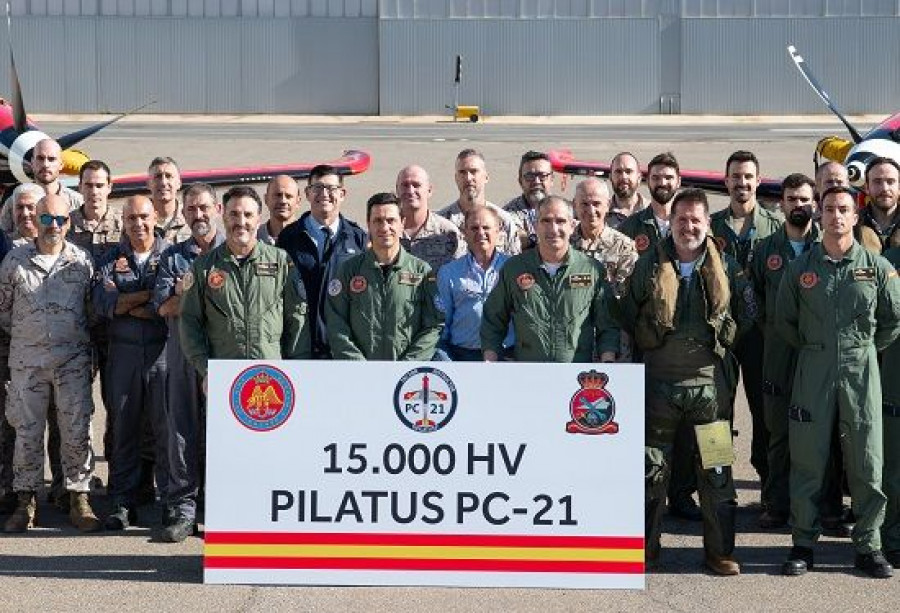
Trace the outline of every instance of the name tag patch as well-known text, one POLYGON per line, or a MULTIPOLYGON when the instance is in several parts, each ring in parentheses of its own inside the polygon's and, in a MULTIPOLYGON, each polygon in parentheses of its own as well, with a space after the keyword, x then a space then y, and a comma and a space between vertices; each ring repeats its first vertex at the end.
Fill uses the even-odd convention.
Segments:
POLYGON ((593 283, 592 275, 588 274, 573 274, 568 277, 568 284, 570 288, 584 288, 591 287, 593 283))
POLYGON ((258 262, 255 264, 257 276, 271 276, 273 277, 277 275, 278 268, 278 264, 274 262, 258 262))
POLYGON ((420 284, 423 278, 423 275, 406 271, 401 271, 399 275, 398 283, 402 285, 416 286, 420 284))
POLYGON ((868 267, 866 268, 861 268, 853 269, 851 274, 855 281, 874 281, 876 277, 876 271, 874 267, 868 267))

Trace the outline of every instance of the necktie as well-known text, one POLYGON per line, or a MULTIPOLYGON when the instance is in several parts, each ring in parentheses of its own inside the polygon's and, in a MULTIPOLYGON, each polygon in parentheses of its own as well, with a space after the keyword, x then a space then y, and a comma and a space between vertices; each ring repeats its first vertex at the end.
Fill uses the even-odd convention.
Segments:
POLYGON ((332 245, 332 240, 333 236, 332 231, 328 226, 322 226, 321 230, 323 234, 324 238, 322 248, 322 258, 326 259, 332 245))

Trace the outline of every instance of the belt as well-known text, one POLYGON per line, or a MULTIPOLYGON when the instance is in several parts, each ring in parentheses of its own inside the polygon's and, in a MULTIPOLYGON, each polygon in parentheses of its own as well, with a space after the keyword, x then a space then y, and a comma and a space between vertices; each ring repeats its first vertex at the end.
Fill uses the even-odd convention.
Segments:
POLYGON ((802 408, 795 405, 791 405, 788 410, 788 416, 790 420, 804 423, 813 421, 811 414, 808 410, 802 408))

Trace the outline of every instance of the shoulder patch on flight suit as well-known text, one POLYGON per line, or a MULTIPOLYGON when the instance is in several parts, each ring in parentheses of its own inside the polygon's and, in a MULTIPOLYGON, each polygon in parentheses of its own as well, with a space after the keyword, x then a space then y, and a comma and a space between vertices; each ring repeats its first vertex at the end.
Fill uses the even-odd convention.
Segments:
POLYGON ((340 294, 342 290, 342 282, 338 279, 332 279, 328 285, 328 294, 331 296, 336 296, 340 294))
POLYGON ((771 254, 767 259, 766 264, 768 269, 772 271, 776 271, 782 268, 783 264, 783 258, 778 254, 771 254))
POLYGON ((650 241, 649 237, 645 234, 638 234, 634 239, 636 249, 640 252, 645 251, 649 247, 650 241))
POLYGON ((571 274, 568 278, 568 286, 571 288, 584 288, 591 287, 593 283, 592 275, 588 274, 571 274))
POLYGON ((799 285, 804 289, 810 289, 814 287, 818 282, 818 277, 816 273, 811 271, 808 271, 801 274, 799 278, 799 285))
POLYGON ((194 277, 193 273, 189 269, 182 278, 182 285, 183 291, 187 291, 193 286, 194 282, 194 277))
POLYGON ((256 274, 259 276, 276 276, 279 266, 277 262, 256 262, 255 264, 256 274))
POLYGON ((857 268, 852 270, 852 276, 855 281, 874 281, 876 277, 876 271, 874 267, 866 267, 864 268, 857 268))
POLYGON ((524 290, 528 290, 534 285, 535 281, 534 276, 529 273, 522 273, 516 277, 516 282, 520 289, 524 290))
POLYGON ((356 293, 361 293, 366 290, 368 285, 367 281, 365 277, 361 275, 357 275, 352 278, 350 282, 350 288, 351 292, 356 293))
POLYGON ((226 280, 226 276, 225 272, 217 269, 213 268, 209 273, 207 278, 208 286, 212 289, 216 290, 221 289, 224 285, 226 280))
POLYGON ((120 273, 126 273, 130 271, 127 259, 123 256, 120 256, 115 263, 115 272, 120 273))
POLYGON ((423 274, 414 273, 407 271, 401 271, 398 279, 398 283, 402 285, 408 285, 415 286, 420 284, 423 278, 423 274))

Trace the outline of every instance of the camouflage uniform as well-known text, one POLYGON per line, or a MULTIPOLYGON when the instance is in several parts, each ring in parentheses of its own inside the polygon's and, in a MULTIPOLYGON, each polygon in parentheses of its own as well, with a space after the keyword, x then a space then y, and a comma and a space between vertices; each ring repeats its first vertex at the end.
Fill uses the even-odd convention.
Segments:
POLYGON ((621 295, 624 289, 624 282, 632 273, 638 254, 633 241, 622 233, 605 225, 600 236, 594 240, 583 237, 580 226, 572 233, 571 244, 577 249, 601 263, 606 271, 607 280, 612 286, 617 297, 621 295))
POLYGON ((413 255, 426 262, 436 271, 446 263, 464 255, 467 249, 460 230, 450 221, 429 211, 426 221, 412 238, 406 230, 401 241, 405 249, 413 255))
MULTIPOLYGON (((11 195, 5 200, 0 213, 0 229, 12 236, 16 235, 14 219, 14 208, 11 195)), ((83 197, 80 193, 65 186, 60 183, 57 194, 67 199, 69 203, 69 207, 70 211, 74 210, 83 205, 84 201, 83 197)))
MULTIPOLYGON (((522 251, 515 220, 511 215, 491 202, 487 202, 486 206, 497 212, 501 219, 503 225, 499 229, 499 238, 497 247, 500 251, 509 255, 516 255, 522 251)), ((460 206, 458 199, 446 207, 440 210, 437 214, 448 219, 452 222, 462 231, 465 219, 465 215, 460 206)))
POLYGON ((88 328, 90 287, 93 265, 88 253, 67 242, 55 263, 46 268, 32 242, 12 250, 0 268, 0 327, 10 334, 10 384, 8 392, 7 415, 16 432, 13 487, 18 492, 36 492, 43 483, 44 433, 51 396, 57 400, 66 490, 87 493, 92 472, 91 427, 92 402, 90 378, 90 352, 88 328))
POLYGON ((155 230, 156 235, 163 238, 168 244, 176 244, 184 241, 191 237, 191 230, 186 221, 183 215, 182 203, 176 200, 176 210, 173 216, 167 220, 160 217, 155 230))
POLYGON ((110 471, 109 492, 114 504, 130 507, 134 504, 141 474, 139 466, 143 415, 147 414, 155 436, 155 473, 157 486, 164 501, 168 482, 165 393, 166 369, 164 350, 168 331, 162 318, 145 319, 128 314, 114 314, 119 295, 155 289, 160 254, 170 245, 157 236, 149 257, 143 264, 137 264, 132 246, 127 239, 111 250, 103 264, 98 267, 92 295, 97 314, 108 319, 109 357, 107 368, 108 393, 104 400, 108 411, 113 413, 113 448, 109 460, 110 471))
POLYGON ((520 232, 520 239, 524 248, 533 248, 537 242, 537 220, 536 209, 531 206, 526 200, 523 195, 519 195, 508 202, 503 206, 503 210, 510 214, 513 218, 520 232))
MULTIPOLYGON (((171 517, 180 516, 193 522, 196 518, 197 498, 202 477, 202 468, 205 413, 205 399, 202 389, 202 381, 195 368, 190 364, 182 351, 179 332, 180 316, 166 318, 169 334, 165 350, 168 375, 166 380, 169 484, 168 497, 168 506, 171 517)), ((161 256, 155 287, 151 299, 154 310, 158 311, 161 305, 176 294, 176 285, 191 269, 191 265, 201 254, 201 250, 194 237, 165 250, 161 256)), ((222 244, 224 239, 223 232, 219 231, 216 235, 212 247, 222 244)))

